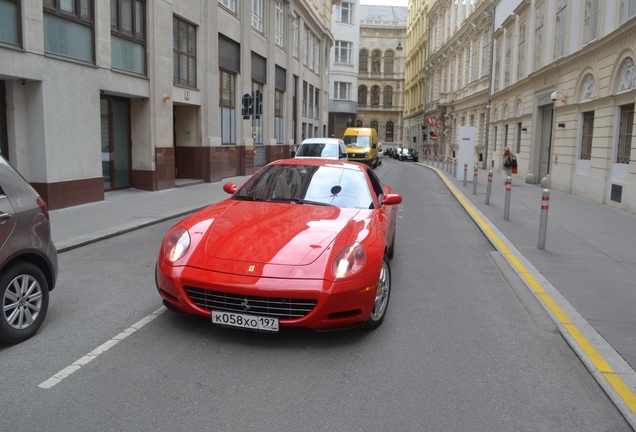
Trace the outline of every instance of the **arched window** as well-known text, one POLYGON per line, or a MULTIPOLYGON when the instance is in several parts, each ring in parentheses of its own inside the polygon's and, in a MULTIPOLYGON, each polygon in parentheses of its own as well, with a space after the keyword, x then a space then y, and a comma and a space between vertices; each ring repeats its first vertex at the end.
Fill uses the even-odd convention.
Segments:
POLYGON ((385 141, 388 142, 393 142, 394 140, 394 126, 393 122, 387 122, 386 126, 385 141))
POLYGON ((360 85, 358 89, 358 105, 367 105, 367 87, 363 85, 360 85))
POLYGON ((369 55, 367 50, 360 50, 359 53, 359 72, 368 72, 368 65, 369 55))
POLYGON ((382 70, 380 69, 381 63, 381 52, 380 50, 376 50, 372 52, 372 72, 379 72, 382 70))
POLYGON ((383 105, 386 106, 392 106, 393 88, 390 86, 385 86, 384 90, 384 94, 383 105))
POLYGON ((391 51, 389 51, 385 53, 384 60, 384 73, 386 74, 390 74, 394 73, 394 53, 391 51))
POLYGON ((371 124, 371 128, 375 129, 377 134, 378 128, 378 122, 376 121, 372 121, 371 124))
POLYGON ((376 85, 371 88, 371 99, 370 104, 373 106, 378 106, 380 103, 380 87, 376 85))
POLYGON ((363 122, 361 120, 357 120, 356 123, 356 127, 363 127, 363 122))

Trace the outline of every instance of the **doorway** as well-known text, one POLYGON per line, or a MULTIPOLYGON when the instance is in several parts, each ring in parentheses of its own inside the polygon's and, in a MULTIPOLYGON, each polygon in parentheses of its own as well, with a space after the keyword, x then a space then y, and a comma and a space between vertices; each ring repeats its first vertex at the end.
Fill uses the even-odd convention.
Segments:
POLYGON ((131 187, 131 163, 130 100, 106 96, 102 96, 100 100, 101 144, 102 167, 105 191, 131 187))
POLYGON ((552 135, 553 123, 554 105, 552 104, 540 107, 541 115, 540 114, 541 122, 541 139, 540 146, 539 169, 539 174, 538 178, 539 184, 550 172, 550 161, 551 153, 552 135))

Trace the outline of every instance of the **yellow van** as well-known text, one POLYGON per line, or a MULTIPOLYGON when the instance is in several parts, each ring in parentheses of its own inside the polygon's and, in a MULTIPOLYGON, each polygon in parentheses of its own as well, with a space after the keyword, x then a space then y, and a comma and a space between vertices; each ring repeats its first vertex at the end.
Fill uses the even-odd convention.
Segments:
POLYGON ((367 164, 373 168, 377 167, 379 159, 378 156, 378 140, 377 131, 373 128, 359 128, 347 128, 344 134, 343 140, 346 146, 349 161, 353 161, 367 164))

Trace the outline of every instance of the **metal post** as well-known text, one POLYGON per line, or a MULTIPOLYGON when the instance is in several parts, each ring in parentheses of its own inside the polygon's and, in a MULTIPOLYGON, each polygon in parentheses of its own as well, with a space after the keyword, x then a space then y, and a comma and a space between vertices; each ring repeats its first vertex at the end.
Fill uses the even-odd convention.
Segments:
POLYGON ((511 178, 512 177, 508 176, 505 183, 506 190, 505 193, 505 199, 504 216, 504 220, 509 220, 510 207, 511 189, 511 178))
POLYGON ((464 163, 464 169, 463 182, 463 186, 466 187, 467 183, 467 163, 464 163))
POLYGON ((487 205, 489 205, 491 191, 492 183, 493 171, 491 170, 489 170, 488 177, 487 187, 485 203, 487 205))
POLYGON ((453 177, 456 177, 457 175, 457 159, 454 159, 453 170, 453 177))
POLYGON ((477 193, 477 186, 478 172, 478 168, 476 164, 474 167, 473 186, 473 195, 476 195, 477 193))
POLYGON ((550 194, 549 189, 544 189, 542 192, 542 198, 541 209, 539 234, 538 249, 545 250, 545 243, 546 239, 548 218, 549 202, 549 196, 550 194))

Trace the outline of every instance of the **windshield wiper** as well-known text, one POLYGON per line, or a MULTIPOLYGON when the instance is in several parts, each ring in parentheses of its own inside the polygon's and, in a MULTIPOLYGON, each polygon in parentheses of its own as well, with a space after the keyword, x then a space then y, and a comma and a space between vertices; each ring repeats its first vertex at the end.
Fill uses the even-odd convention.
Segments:
POLYGON ((324 206, 335 206, 333 205, 328 203, 317 201, 308 200, 299 198, 293 198, 275 197, 268 200, 270 201, 283 202, 287 202, 297 204, 304 204, 324 206))
POLYGON ((252 196, 242 195, 236 195, 232 198, 236 200, 255 201, 266 201, 265 199, 252 196))

